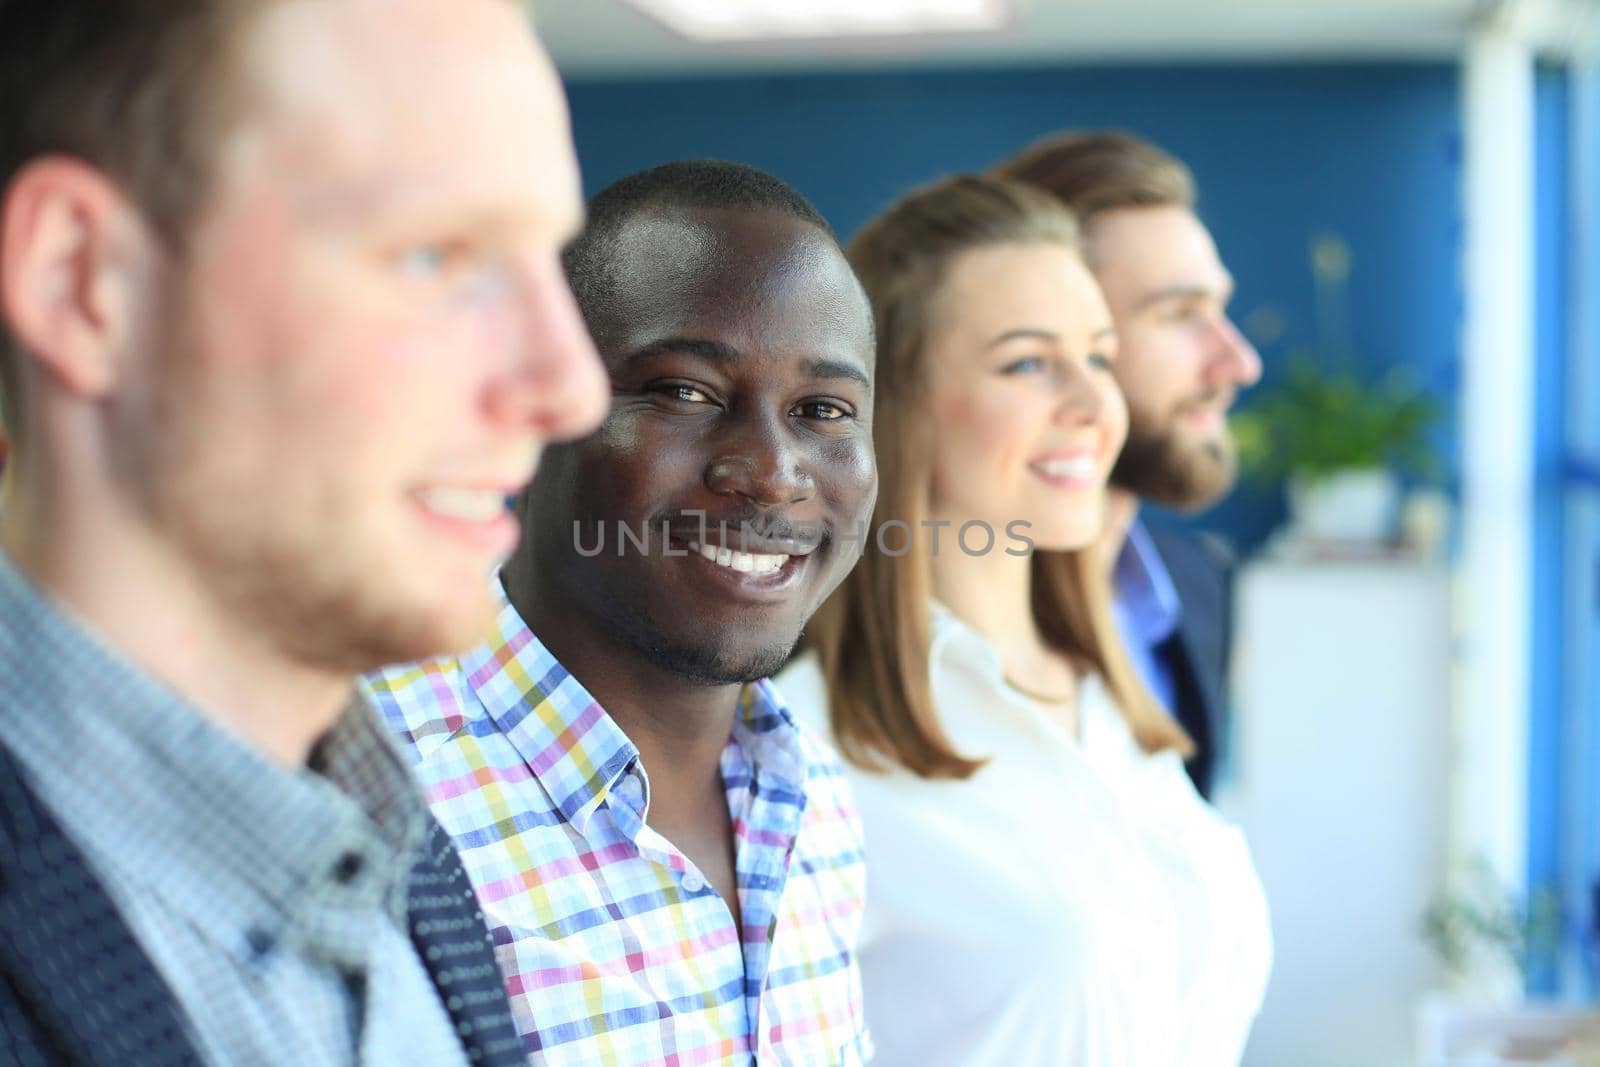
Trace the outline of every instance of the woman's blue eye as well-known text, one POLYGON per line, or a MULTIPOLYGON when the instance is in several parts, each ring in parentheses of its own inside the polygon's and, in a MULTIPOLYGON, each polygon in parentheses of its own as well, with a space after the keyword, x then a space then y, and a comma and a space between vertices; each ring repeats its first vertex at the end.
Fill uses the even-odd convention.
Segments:
POLYGON ((1088 363, 1098 369, 1108 371, 1112 369, 1113 365, 1113 361, 1110 357, 1100 353, 1091 353, 1088 357, 1088 363))
POLYGON ((1029 357, 1015 361, 1003 368, 1002 373, 1007 374, 1032 374, 1044 369, 1045 361, 1038 357, 1029 357))

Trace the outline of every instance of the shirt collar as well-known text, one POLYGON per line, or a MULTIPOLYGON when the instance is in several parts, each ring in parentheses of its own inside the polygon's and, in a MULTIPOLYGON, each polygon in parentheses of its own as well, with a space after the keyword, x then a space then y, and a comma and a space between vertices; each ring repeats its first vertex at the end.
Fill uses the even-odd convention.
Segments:
POLYGON ((984 678, 995 683, 1002 682, 1004 675, 1004 665, 999 653, 987 639, 940 601, 930 601, 930 667, 936 667, 948 660, 950 664, 977 671, 984 678))
POLYGON ((762 774, 769 774, 798 791, 803 787, 808 769, 795 720, 772 681, 764 678, 744 686, 740 695, 738 709, 731 735, 762 774))
MULTIPOLYGON (((459 661, 468 682, 493 723, 510 741, 563 817, 580 833, 586 832, 588 820, 631 768, 644 780, 640 809, 648 805, 648 781, 639 765, 639 751, 616 722, 535 635, 496 582, 496 594, 501 604, 490 638, 459 661)), ((794 719, 769 679, 762 679, 743 687, 730 735, 760 773, 774 775, 797 788, 805 781, 806 765, 794 719)))
POLYGON ((1113 578, 1117 610, 1125 622, 1125 630, 1148 646, 1155 646, 1170 637, 1178 628, 1181 615, 1181 604, 1169 573, 1147 530, 1136 519, 1130 527, 1122 549, 1116 561, 1113 578))
POLYGON ((501 604, 490 638, 460 659, 461 670, 494 726, 510 741, 564 818, 582 834, 591 815, 625 772, 638 760, 638 750, 582 684, 539 641, 496 582, 494 587, 501 604))
MULTIPOLYGON (((49 805, 99 860, 164 897, 183 896, 180 906, 233 952, 250 955, 283 938, 315 940, 340 924, 332 913, 384 908, 396 919, 403 917, 411 855, 425 825, 425 806, 403 760, 365 703, 355 698, 315 749, 307 768, 285 769, 125 659, 43 596, 0 554, 0 711, 0 735, 49 805)), ((362 954, 364 947, 350 943, 333 949, 362 954)))

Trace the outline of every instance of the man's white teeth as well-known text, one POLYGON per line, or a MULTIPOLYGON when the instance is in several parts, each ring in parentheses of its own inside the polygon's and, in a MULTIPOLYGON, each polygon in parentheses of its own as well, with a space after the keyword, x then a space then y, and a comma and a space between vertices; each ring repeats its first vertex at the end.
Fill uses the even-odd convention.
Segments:
POLYGON ((1080 456, 1068 458, 1055 458, 1038 462, 1036 466, 1041 472, 1050 477, 1068 478, 1077 480, 1093 478, 1097 472, 1095 459, 1091 456, 1080 456))
POLYGON ((727 548, 690 542, 690 548, 712 562, 739 572, 759 575, 774 574, 791 558, 787 555, 772 555, 735 552, 727 548))
POLYGON ((444 518, 473 522, 491 522, 500 517, 506 510, 506 494, 497 490, 478 490, 458 488, 432 488, 419 491, 418 496, 428 510, 444 518))

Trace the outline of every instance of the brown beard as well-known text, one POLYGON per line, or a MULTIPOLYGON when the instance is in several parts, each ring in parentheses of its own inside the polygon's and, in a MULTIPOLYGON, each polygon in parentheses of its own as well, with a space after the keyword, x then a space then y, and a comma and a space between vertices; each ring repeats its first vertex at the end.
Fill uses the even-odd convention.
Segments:
POLYGON ((1152 427, 1135 419, 1130 423, 1127 441, 1111 473, 1111 483, 1141 498, 1181 512, 1195 512, 1216 502, 1232 488, 1236 479, 1237 462, 1231 438, 1225 433, 1203 440, 1187 440, 1169 427, 1152 427))

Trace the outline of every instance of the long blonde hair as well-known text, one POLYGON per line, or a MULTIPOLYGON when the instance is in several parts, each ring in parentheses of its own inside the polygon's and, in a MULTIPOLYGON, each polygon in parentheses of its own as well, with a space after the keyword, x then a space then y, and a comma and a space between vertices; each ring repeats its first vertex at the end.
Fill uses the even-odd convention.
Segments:
MULTIPOLYGON (((881 487, 871 529, 895 519, 918 531, 928 514, 933 468, 926 353, 933 312, 952 263, 966 251, 993 245, 1048 242, 1082 252, 1073 214, 1045 192, 1021 183, 987 176, 957 176, 912 191, 867 225, 850 242, 847 253, 872 303, 878 340, 874 434, 881 487)), ((833 732, 846 758, 871 769, 899 765, 924 778, 966 778, 986 761, 957 752, 940 725, 930 678, 932 555, 925 538, 911 537, 909 550, 891 556, 868 536, 861 561, 808 626, 829 690, 833 732)), ((1098 553, 1092 548, 1069 552, 1038 551, 1033 555, 1032 606, 1043 635, 1055 648, 1089 662, 1100 673, 1140 745, 1148 752, 1168 747, 1190 755, 1194 743, 1143 687, 1119 639, 1111 613, 1110 582, 1098 553)))

